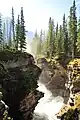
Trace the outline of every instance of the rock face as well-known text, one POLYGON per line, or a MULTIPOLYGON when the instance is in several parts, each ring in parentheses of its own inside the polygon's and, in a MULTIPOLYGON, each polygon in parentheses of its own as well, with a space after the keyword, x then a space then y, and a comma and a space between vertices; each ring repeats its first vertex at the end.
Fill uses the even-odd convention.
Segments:
POLYGON ((38 62, 38 64, 41 64, 42 62, 42 66, 39 66, 42 68, 42 72, 40 76, 39 81, 43 83, 47 88, 48 89, 53 93, 53 96, 62 96, 64 99, 64 103, 65 103, 63 107, 62 108, 59 113, 56 114, 58 118, 60 118, 62 120, 79 120, 80 118, 80 59, 75 59, 70 61, 67 67, 67 70, 66 70, 56 61, 55 60, 47 61, 43 59, 39 59, 38 62))
POLYGON ((0 52, 0 84, 2 85, 3 99, 5 102, 9 107, 9 113, 11 117, 15 120, 24 120, 26 119, 31 120, 33 111, 34 111, 36 104, 37 106, 38 100, 44 95, 35 89, 39 86, 37 86, 37 81, 39 76, 41 72, 40 68, 38 67, 34 64, 34 60, 33 56, 27 53, 15 52, 6 51, 4 52, 0 52))
POLYGON ((2 99, 3 95, 2 96, 2 92, 0 92, 0 120, 12 120, 11 117, 10 118, 8 112, 9 108, 4 102, 2 99))
POLYGON ((31 113, 35 110, 34 109, 38 103, 38 101, 42 96, 43 98, 43 94, 37 91, 34 91, 30 92, 28 96, 26 95, 24 99, 20 102, 20 110, 23 114, 24 118, 27 120, 27 119, 30 120, 32 119, 31 113))
POLYGON ((57 115, 57 116, 61 118, 61 120, 79 120, 80 118, 79 119, 80 114, 79 116, 80 110, 80 59, 76 59, 72 60, 70 63, 69 61, 68 68, 68 74, 69 80, 66 84, 66 88, 69 89, 70 93, 70 96, 68 101, 66 105, 63 106, 63 107, 57 115))
POLYGON ((39 78, 39 81, 44 84, 47 88, 47 89, 51 91, 54 97, 60 96, 64 98, 64 102, 66 103, 69 97, 69 90, 66 90, 65 84, 68 80, 67 74, 65 70, 57 61, 53 60, 50 61, 45 59, 46 58, 43 58, 38 60, 38 65, 41 65, 42 63, 42 66, 39 66, 42 68, 42 72, 39 78))

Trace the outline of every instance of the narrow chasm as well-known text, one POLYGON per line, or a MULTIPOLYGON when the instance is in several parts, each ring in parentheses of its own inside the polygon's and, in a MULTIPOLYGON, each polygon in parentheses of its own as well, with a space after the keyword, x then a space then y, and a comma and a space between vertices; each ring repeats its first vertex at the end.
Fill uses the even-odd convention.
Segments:
POLYGON ((50 61, 50 62, 45 59, 45 58, 41 58, 37 60, 38 67, 39 66, 42 70, 42 71, 39 78, 38 83, 38 87, 39 85, 38 89, 39 91, 44 93, 44 97, 39 100, 39 102, 34 111, 34 115, 33 120, 58 120, 57 116, 56 115, 60 110, 65 103, 67 103, 69 96, 69 92, 70 91, 66 90, 65 84, 68 80, 67 74, 65 70, 59 62, 58 62, 54 60, 55 61, 50 61))

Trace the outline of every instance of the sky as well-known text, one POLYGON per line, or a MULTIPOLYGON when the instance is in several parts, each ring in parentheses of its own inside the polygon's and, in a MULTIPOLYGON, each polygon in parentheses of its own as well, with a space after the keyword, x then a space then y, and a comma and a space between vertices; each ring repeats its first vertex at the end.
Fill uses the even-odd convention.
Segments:
MULTIPOLYGON (((39 32, 41 29, 45 30, 49 27, 48 26, 49 17, 52 17, 54 20, 56 24, 58 20, 59 24, 63 23, 61 22, 62 20, 63 14, 65 13, 67 17, 69 14, 69 9, 73 2, 73 0, 1 0, 0 5, 0 12, 2 13, 3 17, 11 17, 11 10, 13 5, 14 9, 15 19, 17 19, 17 15, 20 14, 20 8, 23 7, 24 12, 24 16, 26 28, 29 31, 33 31, 33 32, 37 29, 39 32)), ((78 10, 79 12, 80 11, 80 7, 79 9, 80 3, 79 5, 80 1, 80 0, 76 0, 77 6, 78 6, 78 10)), ((78 12, 78 16, 80 13, 78 12)))

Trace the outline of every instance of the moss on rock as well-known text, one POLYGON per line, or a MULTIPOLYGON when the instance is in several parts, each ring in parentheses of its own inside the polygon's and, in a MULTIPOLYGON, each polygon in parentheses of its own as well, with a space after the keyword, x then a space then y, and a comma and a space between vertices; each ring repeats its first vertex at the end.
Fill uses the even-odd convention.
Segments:
POLYGON ((80 59, 74 59, 72 60, 71 60, 67 66, 68 70, 68 71, 70 74, 70 81, 73 87, 71 88, 73 89, 69 88, 70 89, 70 93, 74 95, 74 105, 72 106, 69 105, 71 104, 67 104, 62 108, 61 108, 60 112, 56 115, 62 119, 60 120, 80 120, 78 118, 80 111, 80 59))
POLYGON ((33 57, 31 54, 24 52, 18 51, 14 51, 6 50, 4 51, 0 51, 0 61, 4 61, 7 62, 11 60, 11 61, 15 60, 16 61, 20 58, 27 58, 25 59, 33 57))

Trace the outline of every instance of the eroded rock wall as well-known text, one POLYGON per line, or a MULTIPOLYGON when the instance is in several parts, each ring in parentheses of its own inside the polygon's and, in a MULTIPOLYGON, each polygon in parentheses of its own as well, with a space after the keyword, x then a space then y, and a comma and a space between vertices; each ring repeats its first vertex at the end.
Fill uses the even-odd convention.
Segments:
POLYGON ((34 60, 33 56, 27 53, 13 52, 6 51, 4 52, 0 52, 0 83, 2 87, 3 99, 5 102, 9 107, 9 113, 11 117, 15 120, 26 120, 24 119, 30 120, 32 118, 32 114, 34 110, 36 105, 37 105, 38 101, 43 95, 43 94, 37 91, 36 88, 38 87, 37 85, 37 81, 41 72, 41 69, 34 64, 34 60))
POLYGON ((80 114, 79 116, 80 112, 80 59, 75 59, 71 61, 70 61, 67 68, 68 72, 67 70, 68 74, 69 80, 66 84, 66 88, 69 89, 70 93, 70 96, 68 101, 67 104, 65 104, 58 114, 56 115, 62 119, 60 120, 79 120, 80 118, 79 119, 80 114))
POLYGON ((69 90, 66 90, 65 84, 68 80, 67 72, 66 71, 63 67, 64 66, 60 65, 60 63, 53 59, 49 61, 44 58, 40 58, 42 59, 38 59, 38 66, 39 64, 42 70, 41 74, 39 78, 39 82, 43 83, 46 87, 47 89, 51 91, 54 97, 60 96, 64 98, 64 102, 66 103, 69 97, 69 90))

